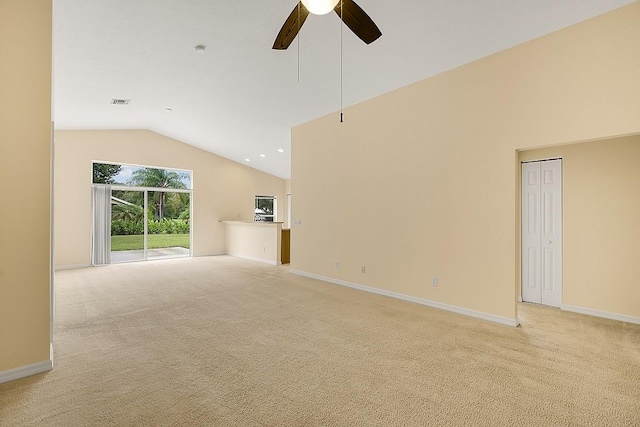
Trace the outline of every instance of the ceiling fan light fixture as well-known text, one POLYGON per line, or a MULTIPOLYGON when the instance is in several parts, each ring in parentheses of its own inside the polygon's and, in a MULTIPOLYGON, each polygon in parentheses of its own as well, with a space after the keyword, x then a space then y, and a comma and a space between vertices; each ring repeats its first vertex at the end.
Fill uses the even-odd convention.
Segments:
POLYGON ((340 0, 301 0, 303 4, 308 10, 311 13, 317 15, 323 15, 328 13, 332 11, 336 6, 340 0))

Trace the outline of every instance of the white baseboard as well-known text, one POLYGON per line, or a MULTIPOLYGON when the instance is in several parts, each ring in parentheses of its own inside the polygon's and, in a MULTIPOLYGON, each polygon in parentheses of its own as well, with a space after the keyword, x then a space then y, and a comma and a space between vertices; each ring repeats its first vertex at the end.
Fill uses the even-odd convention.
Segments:
POLYGON ((1 372, 0 373, 0 384, 1 384, 19 379, 38 374, 49 371, 53 369, 53 365, 52 360, 49 360, 25 366, 1 372))
POLYGON ((425 299, 407 295, 391 291, 385 290, 327 277, 292 269, 290 272, 298 275, 328 282, 343 286, 398 299, 423 305, 448 311, 509 326, 516 327, 520 324, 518 319, 512 319, 487 313, 425 299))
POLYGON ((612 313, 588 308, 581 307, 564 304, 562 304, 560 309, 567 311, 598 317, 629 323, 640 324, 640 317, 630 316, 616 313, 612 313))
POLYGON ((55 266, 55 271, 61 270, 78 269, 83 268, 87 268, 91 266, 90 264, 78 264, 74 265, 69 265, 55 266))
POLYGON ((226 255, 232 256, 238 258, 254 261, 264 263, 275 266, 280 265, 280 262, 278 262, 265 258, 253 257, 245 255, 229 253, 226 255))

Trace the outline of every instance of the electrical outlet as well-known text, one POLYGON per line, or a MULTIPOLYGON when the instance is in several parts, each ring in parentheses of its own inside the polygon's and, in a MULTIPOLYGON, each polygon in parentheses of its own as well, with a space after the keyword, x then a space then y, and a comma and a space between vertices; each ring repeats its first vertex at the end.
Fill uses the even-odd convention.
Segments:
POLYGON ((366 272, 366 267, 364 266, 361 267, 361 271, 364 275, 366 272))
POLYGON ((438 285, 438 278, 434 276, 432 279, 432 286, 437 287, 438 285))
POLYGON ((294 221, 294 225, 298 226, 302 225, 302 220, 300 219, 295 219, 294 221))
POLYGON ((338 269, 340 268, 340 263, 341 262, 337 261, 335 263, 335 268, 338 269))

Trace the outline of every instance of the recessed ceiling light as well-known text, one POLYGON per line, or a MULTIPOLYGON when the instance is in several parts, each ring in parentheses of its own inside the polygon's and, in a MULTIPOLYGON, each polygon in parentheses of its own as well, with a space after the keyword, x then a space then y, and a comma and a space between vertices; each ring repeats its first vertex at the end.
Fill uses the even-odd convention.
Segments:
POLYGON ((204 52, 206 49, 207 48, 203 45, 196 45, 198 46, 194 46, 196 47, 194 48, 196 52, 204 52))
POLYGON ((265 158, 267 156, 264 154, 260 154, 261 159, 262 158, 265 158))
POLYGON ((277 150, 278 152, 283 153, 284 153, 284 149, 281 149, 281 148, 277 150))
POLYGON ((170 108, 165 108, 165 111, 168 112, 172 112, 174 111, 170 108))
POLYGON ((250 162, 251 160, 247 158, 245 160, 246 162, 250 162))

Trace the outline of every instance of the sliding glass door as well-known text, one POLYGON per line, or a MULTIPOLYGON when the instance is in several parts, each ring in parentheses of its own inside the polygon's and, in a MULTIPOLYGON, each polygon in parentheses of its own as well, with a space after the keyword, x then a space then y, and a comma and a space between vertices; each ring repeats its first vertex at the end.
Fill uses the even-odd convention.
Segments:
POLYGON ((111 263, 117 263, 190 256, 191 241, 190 224, 191 204, 191 193, 187 190, 174 190, 156 191, 155 189, 143 188, 130 189, 116 186, 111 186, 111 263))
POLYGON ((182 257, 190 256, 190 194, 186 192, 168 191, 147 191, 148 212, 147 227, 148 232, 147 237, 148 246, 147 255, 148 259, 156 259, 182 257))
POLYGON ((111 263, 115 263, 137 261, 141 261, 145 259, 145 229, 144 225, 145 213, 145 191, 118 190, 112 189, 111 200, 111 263))

